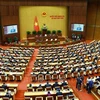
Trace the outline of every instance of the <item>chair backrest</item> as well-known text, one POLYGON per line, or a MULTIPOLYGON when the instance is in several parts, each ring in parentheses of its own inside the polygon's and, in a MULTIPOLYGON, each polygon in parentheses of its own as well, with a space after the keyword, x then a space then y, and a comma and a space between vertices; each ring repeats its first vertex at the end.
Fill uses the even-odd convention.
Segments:
POLYGON ((24 100, 30 100, 30 97, 25 97, 24 100))
POLYGON ((53 79, 58 79, 58 75, 57 74, 53 74, 52 78, 53 76, 53 79))
POLYGON ((19 81, 21 80, 20 75, 16 75, 16 80, 19 81))
POLYGON ((50 80, 51 79, 51 75, 50 74, 46 74, 45 77, 46 80, 50 80))
POLYGON ((0 92, 4 92, 6 90, 4 88, 0 88, 0 92))
POLYGON ((1 75, 1 79, 2 81, 6 81, 6 79, 5 75, 1 75))
POLYGON ((54 88, 55 90, 60 89, 60 86, 57 86, 54 88))
POLYGON ((74 95, 69 95, 68 98, 70 99, 74 98, 74 95))
POLYGON ((9 97, 4 97, 1 99, 5 100, 9 100, 9 97))
POLYGON ((48 96, 47 95, 46 100, 54 100, 53 96, 48 96))
POLYGON ((38 77, 39 80, 41 78, 44 79, 44 75, 43 74, 39 74, 38 77))
POLYGON ((14 80, 14 75, 9 75, 8 78, 9 76, 9 80, 14 80))
POLYGON ((37 88, 36 91, 43 91, 43 88, 37 88))
POLYGON ((43 100, 43 97, 35 97, 35 100, 43 100))
POLYGON ((69 88, 68 85, 64 85, 63 88, 64 89, 68 89, 69 88))
POLYGON ((56 98, 56 100, 64 100, 64 99, 63 95, 58 95, 56 98))
POLYGON ((52 87, 46 87, 45 90, 47 91, 51 91, 52 89, 52 87))
POLYGON ((34 89, 30 87, 29 86, 28 91, 32 92, 33 90, 34 89))
POLYGON ((32 81, 37 81, 37 76, 36 75, 32 75, 32 81))
POLYGON ((11 90, 9 91, 14 92, 14 88, 13 87, 8 89, 11 90))

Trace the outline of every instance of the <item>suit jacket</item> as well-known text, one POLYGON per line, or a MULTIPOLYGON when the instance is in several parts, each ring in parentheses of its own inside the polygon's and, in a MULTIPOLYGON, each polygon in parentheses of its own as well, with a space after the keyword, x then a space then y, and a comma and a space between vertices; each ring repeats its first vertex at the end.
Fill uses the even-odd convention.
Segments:
POLYGON ((62 91, 61 93, 60 91, 56 93, 57 97, 59 95, 62 95, 62 91))
POLYGON ((46 84, 45 87, 50 87, 52 85, 50 84, 46 84))
POLYGON ((62 83, 63 86, 68 84, 65 82, 62 83))
POLYGON ((56 87, 60 85, 58 83, 54 83, 53 86, 54 87, 56 87))

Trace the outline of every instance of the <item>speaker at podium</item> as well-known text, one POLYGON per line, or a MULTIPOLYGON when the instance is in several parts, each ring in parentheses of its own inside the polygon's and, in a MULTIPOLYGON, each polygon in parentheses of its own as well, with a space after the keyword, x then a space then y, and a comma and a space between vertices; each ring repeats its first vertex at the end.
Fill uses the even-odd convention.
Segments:
POLYGON ((45 34, 47 33, 47 28, 46 24, 43 24, 42 30, 44 35, 45 34))

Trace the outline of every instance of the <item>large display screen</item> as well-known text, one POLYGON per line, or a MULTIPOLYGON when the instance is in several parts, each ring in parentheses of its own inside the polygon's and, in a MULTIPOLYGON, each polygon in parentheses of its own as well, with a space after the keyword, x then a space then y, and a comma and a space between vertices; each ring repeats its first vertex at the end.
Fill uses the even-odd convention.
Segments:
POLYGON ((4 26, 4 34, 9 34, 18 33, 18 26, 16 25, 7 25, 9 26, 4 26))
POLYGON ((83 32, 84 30, 84 24, 71 24, 71 31, 76 31, 83 32))

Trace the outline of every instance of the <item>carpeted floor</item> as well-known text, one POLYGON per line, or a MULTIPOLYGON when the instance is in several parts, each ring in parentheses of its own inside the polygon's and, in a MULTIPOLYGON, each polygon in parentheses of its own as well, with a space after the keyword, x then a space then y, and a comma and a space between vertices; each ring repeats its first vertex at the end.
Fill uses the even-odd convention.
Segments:
POLYGON ((74 79, 69 79, 68 82, 71 87, 73 90, 76 96, 81 100, 97 100, 92 94, 88 94, 85 88, 82 86, 81 90, 83 91, 79 91, 76 87, 76 79, 72 78, 74 79))
POLYGON ((38 53, 38 49, 35 49, 34 53, 30 60, 29 65, 27 66, 25 74, 22 81, 19 83, 18 90, 17 94, 15 96, 15 100, 24 100, 24 92, 27 91, 27 84, 31 83, 31 74, 34 62, 38 53))

